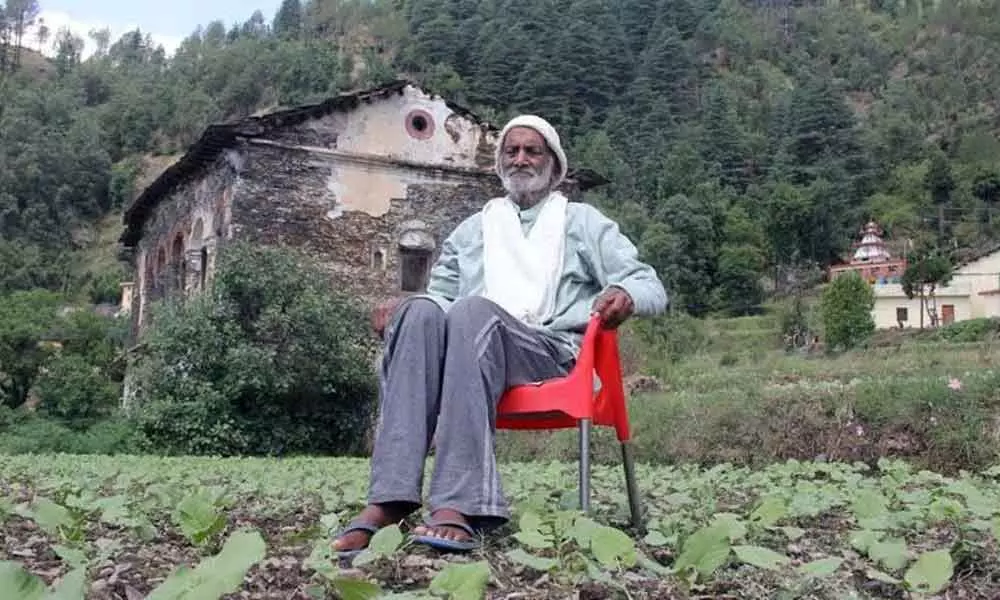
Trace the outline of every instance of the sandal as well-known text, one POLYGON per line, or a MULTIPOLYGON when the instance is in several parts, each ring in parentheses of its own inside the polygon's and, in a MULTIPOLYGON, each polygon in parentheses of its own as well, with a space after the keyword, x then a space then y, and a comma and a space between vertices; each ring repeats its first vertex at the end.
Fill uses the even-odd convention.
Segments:
POLYGON ((430 518, 425 518, 425 525, 430 528, 451 527, 459 529, 468 534, 471 539, 463 540, 455 540, 442 538, 431 535, 422 535, 411 538, 413 543, 425 545, 440 551, 451 552, 469 552, 478 549, 481 545, 478 539, 478 532, 466 523, 447 520, 443 521, 434 521, 430 518))
MULTIPOLYGON (((334 540, 338 540, 350 533, 358 531, 363 531, 370 534, 369 541, 380 528, 364 521, 354 521, 338 533, 334 540)), ((355 549, 337 551, 338 558, 343 561, 350 561, 367 549, 368 542, 363 547, 355 549)))

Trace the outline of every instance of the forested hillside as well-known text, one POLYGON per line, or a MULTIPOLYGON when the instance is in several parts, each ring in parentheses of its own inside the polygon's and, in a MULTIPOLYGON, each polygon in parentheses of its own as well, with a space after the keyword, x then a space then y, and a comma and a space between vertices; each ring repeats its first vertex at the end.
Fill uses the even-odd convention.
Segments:
POLYGON ((402 77, 409 77, 499 123, 515 111, 534 111, 558 123, 567 141, 572 162, 603 172, 614 182, 591 197, 617 217, 668 282, 679 305, 694 313, 754 311, 771 287, 838 260, 865 219, 876 218, 894 239, 941 246, 953 252, 974 252, 1000 239, 1000 141, 1000 0, 841 0, 540 0, 532 3, 501 0, 286 0, 273 19, 256 11, 243 23, 213 22, 208 4, 204 22, 170 58, 139 30, 112 41, 106 31, 91 34, 98 52, 81 61, 82 40, 65 31, 25 36, 35 2, 8 0, 0 36, 4 57, 38 54, 14 51, 17 40, 30 49, 52 46, 51 68, 29 67, 4 59, 0 96, 0 291, 36 287, 75 291, 95 302, 115 297, 119 275, 113 262, 93 260, 102 232, 140 185, 197 137, 206 124, 402 77))

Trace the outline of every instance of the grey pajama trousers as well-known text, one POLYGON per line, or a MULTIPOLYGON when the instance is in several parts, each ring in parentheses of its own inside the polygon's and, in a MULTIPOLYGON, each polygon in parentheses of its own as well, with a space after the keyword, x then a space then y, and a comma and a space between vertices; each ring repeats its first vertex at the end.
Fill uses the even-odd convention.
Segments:
POLYGON ((380 373, 380 408, 371 463, 370 503, 401 502, 415 508, 422 504, 422 488, 425 460, 432 438, 436 435, 434 468, 430 481, 428 503, 430 510, 453 509, 467 516, 473 524, 502 524, 510 515, 502 489, 494 452, 496 407, 506 388, 566 374, 569 366, 558 364, 559 351, 552 341, 529 328, 489 300, 479 297, 463 298, 454 303, 447 313, 430 299, 414 297, 401 304, 386 332, 386 347, 380 373))

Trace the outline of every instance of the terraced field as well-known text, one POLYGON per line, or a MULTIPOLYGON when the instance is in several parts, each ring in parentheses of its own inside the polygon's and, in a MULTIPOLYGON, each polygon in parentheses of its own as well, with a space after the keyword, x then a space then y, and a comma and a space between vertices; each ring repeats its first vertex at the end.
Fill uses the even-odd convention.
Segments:
POLYGON ((515 521, 486 540, 482 551, 466 556, 445 556, 407 544, 406 525, 385 529, 354 565, 336 565, 327 552, 331 537, 361 506, 367 478, 367 462, 353 459, 233 459, 24 455, 0 458, 0 596, 5 600, 76 599, 341 598, 559 599, 564 598, 898 598, 913 597, 996 598, 1000 592, 1000 467, 953 477, 911 469, 906 463, 882 460, 876 468, 838 463, 790 461, 759 470, 719 466, 709 469, 640 466, 639 474, 649 521, 642 532, 627 529, 627 506, 619 471, 595 468, 596 509, 588 519, 574 512, 575 466, 561 463, 504 465, 505 482, 516 509, 515 521))

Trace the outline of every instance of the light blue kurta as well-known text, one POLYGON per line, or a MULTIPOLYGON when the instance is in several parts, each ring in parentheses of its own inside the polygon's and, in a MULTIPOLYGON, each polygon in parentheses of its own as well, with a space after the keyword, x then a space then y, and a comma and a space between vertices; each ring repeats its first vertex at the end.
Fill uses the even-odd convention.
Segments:
MULTIPOLYGON (((571 202, 567 205, 564 267, 557 290, 553 317, 541 325, 542 333, 552 337, 566 353, 562 358, 567 360, 575 357, 595 300, 609 286, 621 287, 632 297, 637 316, 652 316, 666 311, 668 299, 663 285, 653 268, 639 260, 636 246, 621 233, 617 224, 594 207, 581 203, 571 202)), ((432 269, 426 295, 446 310, 454 300, 468 296, 482 295, 484 291, 482 212, 478 212, 461 223, 444 241, 440 255, 432 269)), ((529 231, 539 213, 543 202, 520 212, 522 231, 529 231)))

